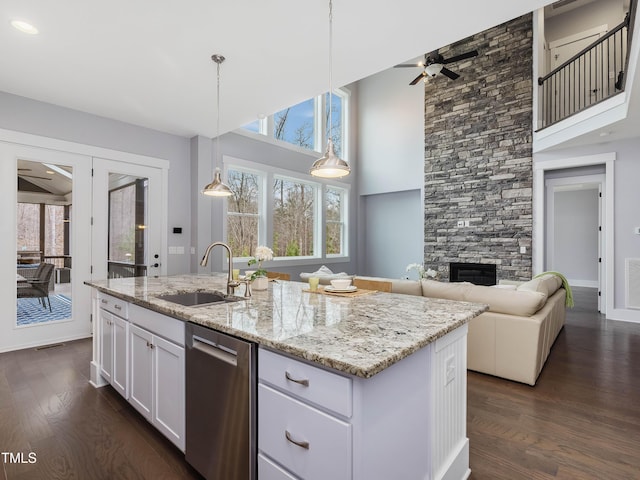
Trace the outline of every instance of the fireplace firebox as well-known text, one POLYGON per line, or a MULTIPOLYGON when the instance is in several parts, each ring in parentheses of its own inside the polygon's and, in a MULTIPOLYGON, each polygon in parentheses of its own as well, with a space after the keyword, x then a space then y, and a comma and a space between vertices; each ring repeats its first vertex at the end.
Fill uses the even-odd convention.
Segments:
POLYGON ((497 283, 496 268, 496 264, 464 263, 456 263, 452 262, 449 266, 449 282, 469 282, 478 285, 494 285, 497 283))

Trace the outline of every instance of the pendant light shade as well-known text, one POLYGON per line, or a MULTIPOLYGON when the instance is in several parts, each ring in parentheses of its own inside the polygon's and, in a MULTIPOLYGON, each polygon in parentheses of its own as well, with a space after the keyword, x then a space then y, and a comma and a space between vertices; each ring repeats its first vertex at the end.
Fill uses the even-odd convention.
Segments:
POLYGON ((331 139, 328 139, 327 148, 324 156, 314 162, 311 168, 310 173, 315 176, 327 178, 337 178, 345 176, 350 173, 350 168, 347 162, 339 158, 335 153, 333 143, 331 139))
POLYGON ((221 177, 221 173, 220 168, 216 168, 213 181, 209 184, 206 185, 202 191, 203 194, 208 196, 221 197, 231 196, 233 193, 229 186, 222 182, 221 177))
POLYGON ((202 191, 204 195, 216 197, 227 197, 233 195, 233 191, 226 184, 222 182, 221 175, 221 171, 219 167, 220 148, 219 143, 220 132, 219 128, 220 124, 220 64, 225 61, 225 57, 215 53, 211 58, 217 65, 217 107, 216 142, 216 146, 214 155, 214 159, 217 166, 214 171, 214 177, 213 181, 205 186, 202 191))
POLYGON ((329 0, 329 96, 329 109, 327 135, 327 148, 324 155, 313 163, 310 172, 313 176, 328 178, 337 178, 345 176, 350 173, 350 168, 348 163, 337 156, 335 153, 333 142, 331 137, 333 112, 332 111, 332 99, 333 95, 332 80, 332 20, 333 16, 332 11, 332 0, 329 0))

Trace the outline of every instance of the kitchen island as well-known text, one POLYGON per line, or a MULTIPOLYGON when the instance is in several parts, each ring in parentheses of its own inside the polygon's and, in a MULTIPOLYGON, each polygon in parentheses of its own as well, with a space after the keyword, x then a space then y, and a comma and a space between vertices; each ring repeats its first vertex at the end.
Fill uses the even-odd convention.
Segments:
MULTIPOLYGON (((258 470, 260 479, 331 478, 373 479, 404 478, 463 479, 469 474, 466 428, 466 323, 488 308, 484 305, 378 292, 349 298, 307 292, 305 283, 279 281, 270 283, 267 291, 254 291, 252 296, 241 301, 208 306, 186 307, 156 298, 161 295, 197 291, 226 291, 226 275, 180 275, 167 277, 142 277, 91 282, 95 290, 94 319, 99 317, 100 301, 123 301, 119 311, 127 310, 134 328, 138 317, 148 327, 154 323, 151 313, 159 317, 158 341, 172 337, 179 347, 180 333, 172 333, 173 326, 169 322, 174 319, 197 324, 256 343, 258 347, 258 470), (306 441, 294 443, 278 430, 283 425, 295 424, 298 420, 286 417, 288 411, 294 416, 299 409, 302 417, 311 416, 310 426, 319 418, 318 431, 296 433, 306 441), (326 385, 323 391, 287 381, 277 369, 302 375, 318 375, 315 385, 326 385)), ((94 355, 91 373, 94 386, 111 383, 103 372, 105 337, 94 321, 94 355)), ((129 379, 122 374, 123 392, 129 379)), ((245 287, 239 287, 237 295, 242 296, 245 287)))

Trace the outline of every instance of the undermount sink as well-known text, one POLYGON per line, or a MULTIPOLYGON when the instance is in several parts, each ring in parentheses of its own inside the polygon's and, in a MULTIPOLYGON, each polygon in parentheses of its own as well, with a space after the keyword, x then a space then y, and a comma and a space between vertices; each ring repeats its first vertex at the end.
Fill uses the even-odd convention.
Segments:
POLYGON ((204 306, 222 303, 229 303, 243 300, 243 297, 237 297, 216 292, 196 291, 198 292, 191 292, 172 294, 158 295, 156 298, 166 301, 179 304, 185 306, 204 306))

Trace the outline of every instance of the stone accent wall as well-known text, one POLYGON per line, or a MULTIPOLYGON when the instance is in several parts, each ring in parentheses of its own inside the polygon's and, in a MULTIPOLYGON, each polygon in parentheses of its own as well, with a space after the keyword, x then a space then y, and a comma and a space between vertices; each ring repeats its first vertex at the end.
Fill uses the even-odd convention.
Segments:
POLYGON ((449 262, 496 263, 498 279, 530 279, 532 274, 531 239, 532 235, 532 18, 529 14, 440 49, 440 53, 446 58, 474 49, 479 51, 478 57, 446 65, 461 76, 455 82, 441 75, 425 84, 425 266, 437 268, 442 279, 449 279, 449 262), (468 226, 458 226, 459 221, 468 222, 468 226), (526 253, 521 253, 521 247, 526 247, 526 253))

